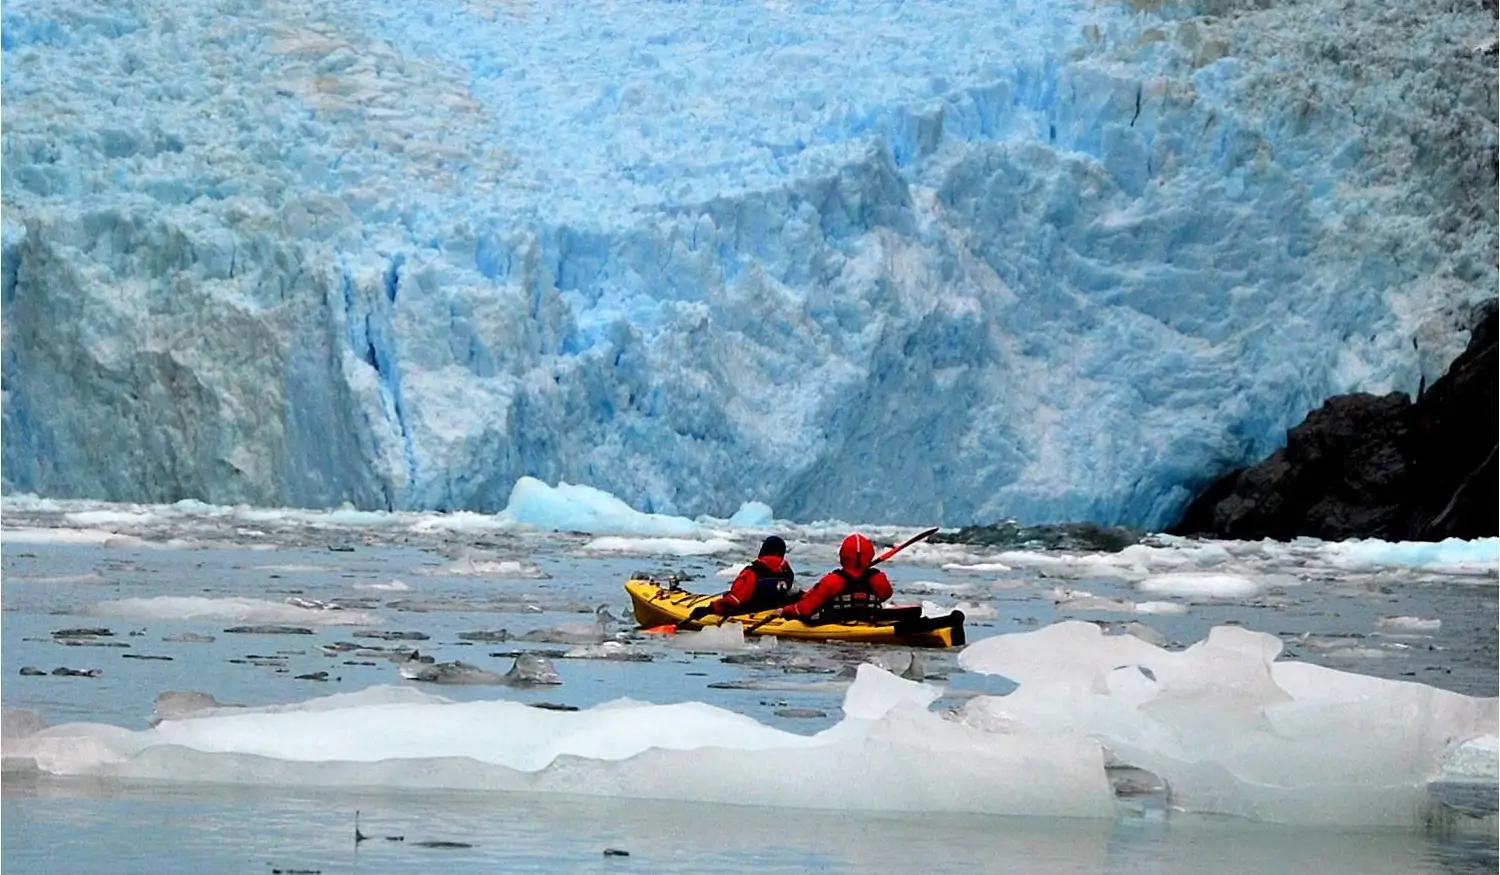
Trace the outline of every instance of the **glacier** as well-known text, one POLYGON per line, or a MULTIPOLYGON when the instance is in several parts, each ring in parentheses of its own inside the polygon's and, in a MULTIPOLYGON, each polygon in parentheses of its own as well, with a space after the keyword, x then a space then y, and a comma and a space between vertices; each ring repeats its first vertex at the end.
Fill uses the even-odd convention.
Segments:
POLYGON ((1269 454, 1310 408, 1343 391, 1418 391, 1462 350, 1469 306, 1496 293, 1496 62, 1473 46, 1493 37, 1494 14, 1444 3, 1088 2, 724 2, 396 3, 385 0, 10 1, 3 9, 3 362, 3 490, 127 502, 498 511, 522 477, 594 486, 649 514, 728 516, 748 501, 792 520, 1093 522, 1162 528, 1213 475, 1269 454))

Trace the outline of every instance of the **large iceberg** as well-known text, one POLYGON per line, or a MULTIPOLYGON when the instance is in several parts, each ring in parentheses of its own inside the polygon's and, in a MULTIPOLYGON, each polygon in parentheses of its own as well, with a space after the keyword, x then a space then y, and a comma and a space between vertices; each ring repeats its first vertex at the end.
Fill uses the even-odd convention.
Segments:
POLYGON ((1029 0, 1008 4, 562 2, 553 4, 331 2, 12 0, 3 10, 3 478, 6 491, 135 501, 498 511, 522 475, 601 488, 644 512, 725 516, 750 499, 793 519, 1093 521, 1162 527, 1212 474, 1268 454, 1305 412, 1332 393, 1418 389, 1461 351, 1467 306, 1495 290, 1494 61, 1471 46, 1492 36, 1493 16, 1429 0, 1399 5, 1356 0, 1334 16, 1317 5, 1029 0))

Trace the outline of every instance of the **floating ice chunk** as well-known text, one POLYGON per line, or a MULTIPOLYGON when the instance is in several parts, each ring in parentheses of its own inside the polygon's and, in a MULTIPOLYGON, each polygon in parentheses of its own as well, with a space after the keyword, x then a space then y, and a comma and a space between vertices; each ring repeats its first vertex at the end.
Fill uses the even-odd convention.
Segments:
POLYGON ((1177 596, 1193 600, 1230 599, 1244 598, 1255 595, 1262 591, 1262 585, 1241 575, 1185 572, 1149 577, 1137 583, 1136 587, 1143 592, 1151 594, 1177 596))
POLYGON ((923 617, 945 617, 954 610, 962 611, 968 620, 993 619, 999 614, 993 605, 960 601, 952 607, 945 607, 933 601, 923 600, 921 604, 921 613, 923 617))
POLYGON ((745 501, 740 507, 729 519, 728 523, 733 526, 744 527, 766 527, 772 525, 774 521, 771 507, 761 502, 755 501, 745 501))
POLYGON ((64 514, 64 519, 79 526, 88 527, 100 527, 130 525, 144 525, 159 520, 158 516, 150 512, 132 512, 117 510, 92 510, 64 514))
POLYGON ((974 584, 964 583, 952 584, 935 581, 919 580, 918 581, 902 582, 900 586, 902 592, 919 595, 924 594, 951 595, 967 594, 975 592, 976 588, 974 584))
POLYGON ((869 720, 879 719, 897 707, 912 706, 923 710, 942 694, 942 688, 899 677, 877 666, 864 662, 857 667, 855 683, 846 692, 842 708, 848 717, 869 720))
POLYGON ((420 514, 410 527, 414 531, 424 532, 431 531, 444 531, 464 533, 483 533, 507 529, 513 527, 513 522, 498 515, 478 513, 469 511, 457 511, 443 514, 420 514))
POLYGON ((514 485, 507 506, 500 516, 504 520, 538 529, 599 534, 655 536, 666 538, 688 538, 704 534, 704 529, 687 518, 639 512, 612 494, 591 487, 561 482, 554 488, 532 477, 522 477, 514 485))
POLYGON ((1456 747, 1443 759, 1442 770, 1446 776, 1454 778, 1487 779, 1493 782, 1500 778, 1500 738, 1495 735, 1488 735, 1469 739, 1456 747))
POLYGON ((77 544, 95 545, 111 548, 142 548, 159 546, 139 538, 102 530, 17 527, 0 530, 0 543, 77 544))
POLYGON ((1389 542, 1375 539, 1332 543, 1320 546, 1327 562, 1336 567, 1362 569, 1386 566, 1411 567, 1437 567, 1476 566, 1490 568, 1500 567, 1500 538, 1487 538, 1471 540, 1450 538, 1440 542, 1389 542))
POLYGON ((321 572, 327 571, 328 567, 306 564, 273 564, 254 566, 255 570, 277 573, 298 573, 321 572))
POLYGON ((36 584, 64 585, 79 584, 102 584, 108 582, 108 578, 96 571, 82 574, 52 575, 13 574, 7 576, 7 580, 15 582, 24 582, 36 584))
POLYGON ((1409 616, 1383 617, 1377 622, 1377 626, 1382 632, 1391 633, 1410 633, 1437 632, 1441 627, 1442 623, 1441 619, 1427 619, 1409 616))
POLYGON ((1302 663, 1274 661, 1282 646, 1276 637, 1233 627, 1215 627, 1205 640, 1174 654, 1128 636, 1105 636, 1095 625, 1069 622, 1032 632, 987 639, 971 645, 958 657, 962 668, 1006 675, 1021 684, 1009 697, 978 697, 965 706, 964 720, 978 726, 1083 734, 1102 743, 1116 760, 1151 771, 1167 780, 1173 805, 1186 809, 1298 824, 1397 825, 1415 823, 1433 803, 1425 790, 1458 740, 1495 734, 1497 700, 1472 698, 1414 683, 1395 682, 1302 663))
POLYGON ((87 605, 78 611, 81 615, 146 619, 165 619, 218 621, 244 623, 277 623, 325 626, 363 626, 383 623, 382 618, 373 613, 342 609, 316 609, 258 599, 232 597, 220 598, 159 596, 150 598, 128 598, 87 605))
POLYGON ((402 592, 411 590, 410 585, 398 579, 393 579, 385 583, 376 582, 372 583, 368 582, 362 582, 353 584, 353 588, 357 590, 372 591, 385 591, 402 592))
POLYGON ((1006 551, 995 557, 997 561, 1017 569, 1026 568, 1034 570, 1043 576, 1070 579, 1094 578, 1109 579, 1127 579, 1142 572, 1131 563, 1119 561, 1105 554, 1091 554, 1079 556, 1028 551, 1006 551))
POLYGON ((1176 603, 1157 601, 1148 601, 1137 603, 1126 599, 1098 596, 1086 590, 1055 587, 1047 593, 1056 605, 1063 606, 1072 611, 1093 611, 1127 613, 1147 613, 1160 614, 1183 613, 1187 612, 1187 607, 1176 603))
POLYGON ((998 562, 981 563, 968 564, 960 563, 947 563, 941 566, 943 570, 980 573, 991 572, 1003 572, 1010 571, 1011 567, 998 562))
POLYGON ((845 719, 812 737, 772 728, 747 717, 701 703, 658 705, 622 700, 575 712, 542 710, 507 701, 452 702, 411 691, 401 696, 388 687, 294 705, 190 715, 138 732, 91 723, 38 729, 5 749, 6 757, 30 756, 44 772, 61 775, 114 775, 126 778, 318 786, 369 785, 561 793, 842 810, 881 810, 1110 817, 1115 811, 1099 744, 1074 736, 1018 733, 998 742, 990 732, 946 720, 925 709, 941 690, 897 678, 874 666, 862 665, 844 698, 845 719), (737 774, 754 770, 756 782, 683 780, 683 775, 737 774))
POLYGON ((1134 603, 1134 609, 1136 613, 1157 614, 1181 614, 1188 612, 1188 606, 1179 603, 1160 601, 1144 601, 1134 603))
POLYGON ((583 545, 583 550, 600 553, 612 553, 636 555, 701 556, 727 553, 742 549, 736 542, 723 538, 709 538, 704 540, 665 537, 635 538, 610 536, 595 538, 583 545))
POLYGON ((533 562, 515 559, 501 559, 485 553, 473 551, 467 551, 454 562, 436 569, 436 573, 454 576, 467 576, 514 579, 548 579, 550 575, 533 562))
POLYGON ((739 621, 706 627, 698 631, 680 632, 666 639, 667 643, 678 649, 723 652, 732 652, 750 650, 768 650, 777 647, 777 638, 770 636, 754 636, 748 639, 744 634, 744 627, 739 621))

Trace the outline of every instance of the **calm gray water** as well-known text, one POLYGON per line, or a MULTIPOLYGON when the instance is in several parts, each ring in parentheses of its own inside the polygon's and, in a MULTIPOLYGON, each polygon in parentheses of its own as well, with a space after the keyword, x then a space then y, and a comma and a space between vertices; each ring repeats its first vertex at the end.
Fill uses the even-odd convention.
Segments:
MULTIPOLYGON (((1481 831, 1300 829, 1165 812, 1151 801, 1123 804, 1115 821, 1082 821, 964 816, 864 815, 607 799, 440 792, 320 791, 8 776, 3 786, 3 865, 7 872, 181 873, 222 872, 746 872, 1163 872, 1474 873, 1496 871, 1494 835, 1481 831), (424 839, 467 843, 467 848, 423 848, 424 839), (371 840, 355 846, 354 810, 371 840), (605 847, 626 850, 630 856, 604 856, 605 847)), ((672 568, 710 576, 693 588, 722 587, 718 560, 585 556, 568 537, 491 538, 481 546, 499 555, 526 558, 551 576, 538 580, 452 576, 441 572, 469 543, 454 536, 289 529, 258 533, 275 549, 246 549, 247 533, 222 526, 194 532, 190 547, 6 542, 3 552, 3 707, 34 709, 50 722, 91 721, 144 729, 158 692, 193 689, 244 705, 290 702, 401 680, 390 662, 325 656, 318 645, 351 640, 351 628, 319 628, 310 636, 224 634, 228 621, 88 616, 87 606, 112 599, 163 596, 362 599, 387 631, 424 632, 421 651, 503 672, 518 648, 560 655, 569 645, 527 642, 467 643, 458 632, 504 629, 514 636, 589 620, 600 603, 632 627, 621 583, 631 569, 672 568), (61 646, 51 632, 69 626, 108 626, 127 648, 61 646), (19 677, 21 666, 103 669, 98 678, 19 677), (211 644, 163 641, 181 632, 215 636, 211 644), (294 676, 328 670, 328 682, 294 680, 294 676), (406 591, 360 589, 394 580, 406 591)), ((1058 619, 1143 620, 1178 645, 1197 641, 1214 625, 1232 621, 1288 639, 1288 656, 1479 695, 1496 695, 1495 585, 1403 573, 1314 582, 1248 601, 1195 605, 1186 614, 1139 617, 1069 611, 1046 595, 1060 581, 1022 575, 963 598, 996 608, 995 618, 969 624, 970 638, 1041 627, 1058 619), (1331 658, 1298 642, 1304 634, 1369 639, 1381 616, 1440 618, 1443 626, 1377 658, 1331 658)), ((825 674, 797 675, 649 640, 650 663, 556 658, 564 685, 533 690, 486 687, 423 687, 450 698, 551 701, 586 707, 623 696, 656 702, 707 701, 790 731, 811 733, 839 720, 840 668, 867 658, 870 649, 780 645, 826 666, 825 674), (823 713, 821 717, 783 716, 788 707, 823 713)), ((951 654, 923 653, 925 674, 946 684, 952 697, 1009 691, 1008 680, 959 671, 951 654)), ((973 583, 983 577, 897 564, 889 570, 900 594, 903 582, 973 583)), ((1103 596, 1141 598, 1120 580, 1065 581, 1103 596)), ((7 513, 5 525, 48 523, 7 513)))

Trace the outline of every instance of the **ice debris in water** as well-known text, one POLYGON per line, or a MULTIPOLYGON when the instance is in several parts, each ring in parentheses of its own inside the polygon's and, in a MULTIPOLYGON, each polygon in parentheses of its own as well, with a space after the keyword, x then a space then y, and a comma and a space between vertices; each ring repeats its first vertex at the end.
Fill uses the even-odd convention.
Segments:
POLYGON ((1412 633, 1435 632, 1441 628, 1442 620, 1436 618, 1428 619, 1409 616, 1383 617, 1376 623, 1380 631, 1388 633, 1412 633))
POLYGON ((171 619, 250 623, 274 623, 325 626, 365 626, 382 624, 382 618, 375 614, 354 610, 330 610, 322 603, 279 603, 261 599, 232 597, 216 598, 169 596, 128 598, 96 603, 80 608, 79 613, 88 616, 119 617, 139 619, 171 619))
POLYGON ((1263 589, 1262 584, 1240 575, 1184 572, 1149 577, 1139 582, 1136 587, 1143 593, 1181 597, 1193 600, 1229 600, 1257 595, 1263 589))

